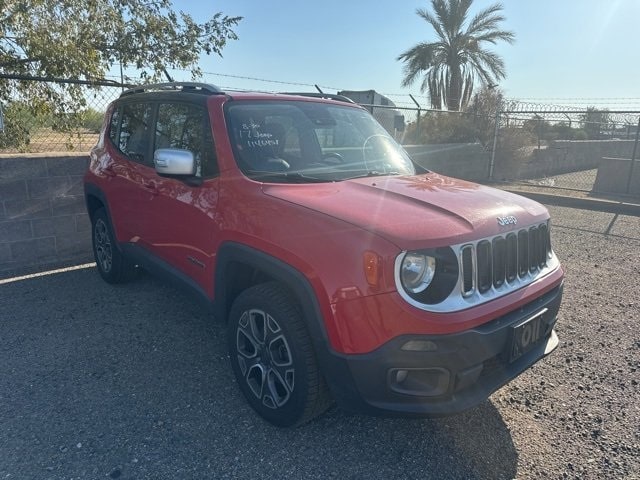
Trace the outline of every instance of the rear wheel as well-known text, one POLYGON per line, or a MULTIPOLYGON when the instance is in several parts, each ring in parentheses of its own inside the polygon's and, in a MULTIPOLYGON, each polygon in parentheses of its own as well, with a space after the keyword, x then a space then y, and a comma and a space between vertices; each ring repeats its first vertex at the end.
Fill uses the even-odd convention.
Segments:
POLYGON ((300 311, 289 293, 279 283, 271 282, 251 287, 241 293, 234 303, 230 313, 227 335, 231 362, 238 384, 247 401, 255 411, 272 424, 282 427, 296 426, 305 423, 326 410, 332 402, 326 384, 319 371, 313 348, 300 311))
POLYGON ((133 278, 137 272, 136 267, 122 255, 115 242, 115 238, 111 230, 105 209, 101 208, 94 213, 92 217, 92 240, 94 255, 98 271, 103 279, 107 282, 112 284, 125 282, 133 278))

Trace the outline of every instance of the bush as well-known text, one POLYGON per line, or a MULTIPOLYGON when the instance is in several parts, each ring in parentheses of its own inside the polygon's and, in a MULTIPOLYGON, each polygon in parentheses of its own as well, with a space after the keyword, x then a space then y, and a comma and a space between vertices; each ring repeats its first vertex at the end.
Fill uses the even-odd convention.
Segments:
POLYGON ((520 169, 530 158, 537 142, 537 137, 529 128, 515 128, 501 128, 495 157, 494 172, 493 178, 497 180, 504 180, 518 178, 520 169))
POLYGON ((586 131, 582 129, 574 129, 573 136, 573 140, 588 140, 588 135, 586 131))
POLYGON ((14 102, 7 105, 4 109, 4 130, 0 135, 0 149, 6 149, 25 150, 30 142, 30 134, 31 130, 36 124, 36 120, 26 105, 18 102, 14 102))
POLYGON ((478 137, 478 128, 475 124, 472 116, 455 112, 444 112, 430 112, 424 115, 420 119, 419 131, 416 122, 410 124, 407 130, 406 138, 417 144, 475 143, 478 137))
POLYGON ((498 90, 491 89, 484 87, 472 99, 465 112, 454 112, 444 111, 427 113, 420 118, 419 132, 415 121, 410 124, 405 137, 407 141, 420 144, 457 143, 470 143, 479 142, 485 146, 492 142, 495 129, 495 114, 497 109, 501 108, 502 102, 502 93, 498 90))
POLYGON ((104 112, 100 112, 95 110, 91 108, 89 108, 84 111, 80 113, 81 126, 86 129, 94 133, 99 133, 101 129, 104 117, 104 112))

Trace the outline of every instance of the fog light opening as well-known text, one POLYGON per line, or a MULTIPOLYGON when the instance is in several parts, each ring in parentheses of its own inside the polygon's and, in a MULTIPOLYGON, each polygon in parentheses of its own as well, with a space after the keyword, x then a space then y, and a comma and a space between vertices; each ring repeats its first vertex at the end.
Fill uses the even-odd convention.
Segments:
POLYGON ((388 382, 391 389, 399 393, 416 396, 429 397, 439 396, 444 394, 448 391, 451 377, 449 370, 439 367, 432 367, 430 368, 398 368, 390 369, 388 373, 388 382))
POLYGON ((435 342, 428 340, 410 340, 404 344, 401 348, 401 350, 408 351, 419 351, 423 352, 436 351, 438 348, 435 342))
POLYGON ((397 370, 396 375, 396 381, 399 385, 400 384, 405 381, 407 377, 409 372, 406 370, 397 370))

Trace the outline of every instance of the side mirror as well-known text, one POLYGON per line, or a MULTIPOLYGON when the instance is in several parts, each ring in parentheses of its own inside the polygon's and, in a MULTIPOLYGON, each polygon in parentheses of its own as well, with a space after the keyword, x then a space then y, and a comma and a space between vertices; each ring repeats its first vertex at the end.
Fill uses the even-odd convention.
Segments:
POLYGON ((155 169, 158 174, 164 175, 195 176, 196 168, 194 157, 191 151, 180 149, 165 148, 154 151, 154 161, 155 169))

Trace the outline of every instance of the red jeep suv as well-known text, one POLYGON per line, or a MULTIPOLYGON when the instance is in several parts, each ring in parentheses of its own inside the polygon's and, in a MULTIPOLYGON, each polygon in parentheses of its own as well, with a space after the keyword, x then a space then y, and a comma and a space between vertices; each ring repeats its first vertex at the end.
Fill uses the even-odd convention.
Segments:
POLYGON ((213 86, 195 83, 173 83, 144 86, 125 91, 108 109, 98 144, 93 148, 85 181, 86 206, 92 221, 93 245, 98 271, 107 283, 130 280, 139 267, 177 281, 210 304, 216 317, 227 323, 229 356, 239 387, 251 406, 265 419, 278 426, 298 425, 323 412, 334 401, 346 409, 374 414, 449 415, 472 407, 556 348, 558 341, 554 328, 562 294, 563 271, 551 247, 549 214, 544 207, 533 201, 491 188, 443 176, 420 168, 366 110, 342 96, 319 94, 276 94, 224 92, 213 86))

